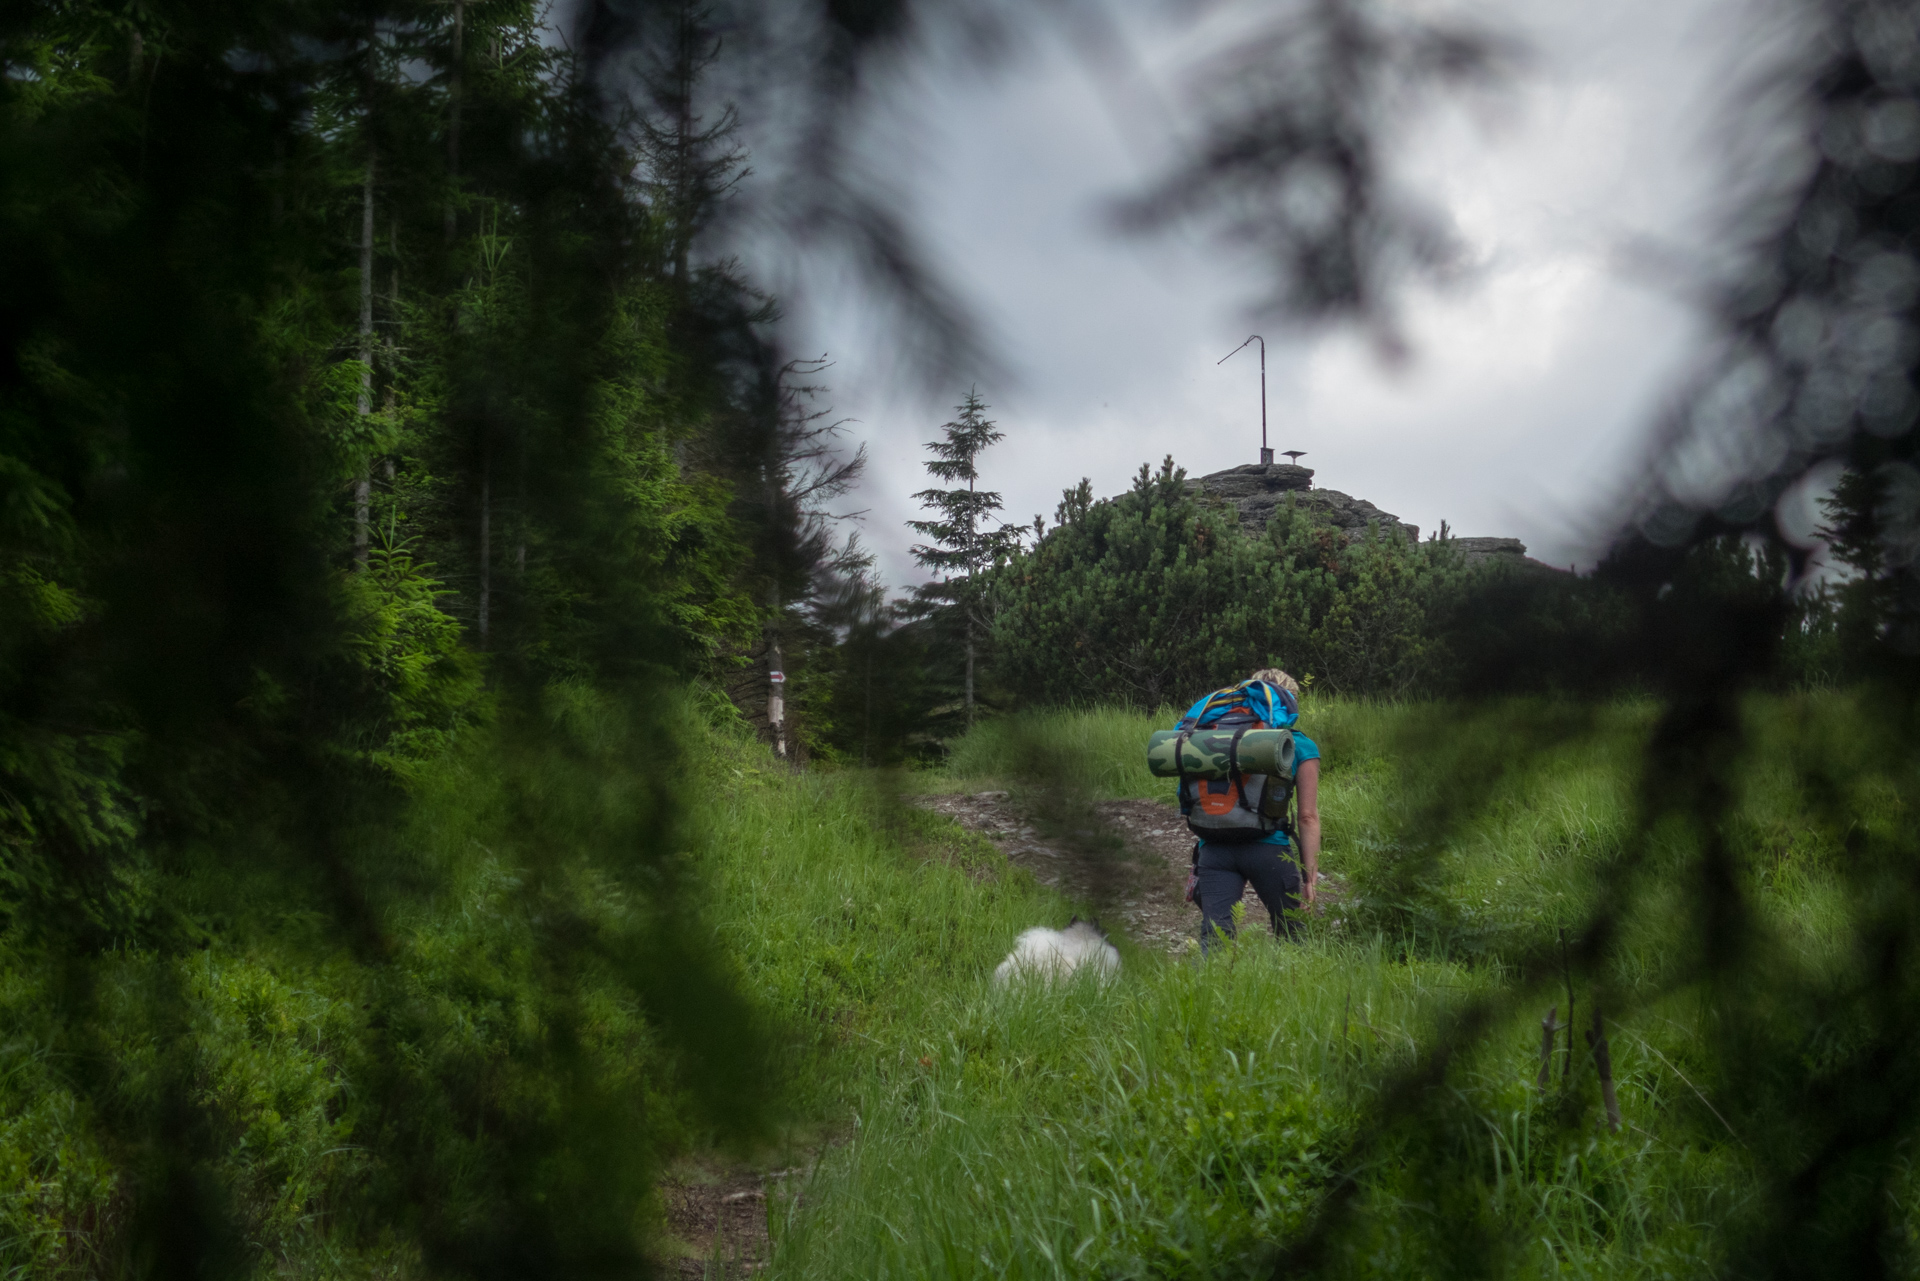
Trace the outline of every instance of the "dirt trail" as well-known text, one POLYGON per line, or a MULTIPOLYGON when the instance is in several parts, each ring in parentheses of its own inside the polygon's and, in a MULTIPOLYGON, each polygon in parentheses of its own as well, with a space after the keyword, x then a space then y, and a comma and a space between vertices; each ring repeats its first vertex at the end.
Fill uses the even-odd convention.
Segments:
POLYGON ((789 1180, 803 1172, 798 1168, 763 1171, 744 1166, 690 1162, 681 1164, 659 1185, 670 1235, 660 1273, 690 1281, 746 1277, 765 1268, 771 1252, 768 1218, 770 1199, 789 1197, 789 1180))
MULTIPOLYGON (((1177 953, 1199 936, 1199 910, 1183 900, 1193 839, 1176 809, 1150 800, 1105 801, 1093 805, 1093 819, 1100 827, 1047 836, 1012 803, 1006 791, 989 792, 918 796, 913 803, 950 817, 993 841, 1014 864, 1029 869, 1040 882, 1092 905, 1109 932, 1123 932, 1138 945, 1177 953)), ((1244 896, 1249 927, 1267 929, 1271 919, 1249 886, 1244 896)))
MULTIPOLYGON (((1109 933, 1128 936, 1138 946, 1179 953, 1199 938, 1199 910, 1183 900, 1193 839, 1178 811, 1168 805, 1143 799, 1096 802, 1085 821, 1096 826, 1045 834, 1000 791, 911 797, 912 804, 947 816, 990 839, 1014 864, 1028 869, 1043 884, 1092 907, 1109 933)), ((765 1268, 769 1254, 768 1197, 783 1198, 793 1169, 761 1172, 737 1165, 683 1166, 660 1185, 672 1240, 662 1271, 683 1278, 747 1277, 765 1268)), ((1249 886, 1245 893, 1248 929, 1268 929, 1270 917, 1249 886)), ((1322 898, 1340 890, 1337 881, 1322 879, 1322 898)))

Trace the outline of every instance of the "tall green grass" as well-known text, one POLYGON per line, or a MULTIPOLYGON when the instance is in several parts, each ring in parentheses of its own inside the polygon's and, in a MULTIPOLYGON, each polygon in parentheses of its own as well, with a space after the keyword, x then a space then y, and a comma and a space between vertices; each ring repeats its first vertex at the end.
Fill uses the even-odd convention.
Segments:
MULTIPOLYGON (((1145 744, 1150 732, 1171 727, 1181 712, 1169 707, 1150 714, 1127 708, 1097 707, 1030 712, 987 720, 956 741, 941 768, 916 776, 920 787, 937 791, 1020 784, 1038 767, 1058 772, 1058 776, 1100 797, 1172 799, 1172 783, 1152 777, 1145 768, 1145 744)), ((1328 752, 1329 762, 1350 769, 1380 762, 1417 707, 1380 701, 1309 696, 1304 702, 1300 727, 1328 752)))
MULTIPOLYGON (((607 940, 692 931, 746 996, 742 1042, 775 1045, 770 1071, 735 1073, 717 1107, 796 1120, 779 1161, 808 1165, 798 1201, 777 1203, 776 1277, 1213 1277, 1264 1274, 1337 1190, 1338 1160, 1404 1071, 1462 1009, 1508 990, 1517 967, 1614 887, 1602 871, 1640 839, 1645 901, 1612 964, 1608 1026, 1626 1128, 1605 1132, 1583 1052, 1535 1088, 1540 1016, 1565 997, 1554 984, 1506 1002, 1423 1097, 1425 1125, 1382 1130, 1357 1171, 1356 1216, 1327 1264, 1335 1274, 1398 1276, 1451 1272, 1465 1253, 1526 1275, 1673 1277, 1713 1266, 1762 1178, 1745 1116, 1699 1032, 1717 1000, 1670 973, 1683 886, 1660 879, 1690 837, 1681 830, 1635 835, 1640 763, 1653 712, 1641 705, 1472 709, 1311 700, 1305 725, 1325 749, 1326 869, 1346 879, 1345 897, 1295 946, 1253 933, 1205 960, 1133 950, 1117 982, 995 988, 989 975, 1020 931, 1074 911, 980 838, 912 805, 906 789, 1024 787, 1046 759, 1074 761, 1071 785, 1094 797, 1165 796, 1141 763, 1144 736, 1165 719, 1107 710, 1038 715, 983 724, 935 774, 792 773, 734 730, 701 731, 687 763, 683 920, 660 923, 588 862, 548 873, 499 818, 500 781, 481 757, 422 788, 406 906, 386 916, 392 951, 377 966, 254 894, 232 869, 198 869, 215 934, 187 956, 127 955, 102 971, 112 1048, 63 1043, 57 974, 16 934, 0 950, 0 1274, 90 1276, 105 1260, 128 1169, 112 1125, 74 1084, 84 1048, 135 1098, 172 1055, 188 1058, 224 1147, 209 1174, 231 1190, 258 1273, 425 1276, 422 1255, 404 1236, 354 1231, 357 1190, 379 1177, 365 1137, 399 1122, 444 1152, 451 1186, 511 1161, 490 1127, 514 1108, 557 1106, 559 1086, 675 1123, 647 1127, 657 1152, 606 1153, 623 1128, 581 1133, 569 1159, 633 1202, 636 1233, 650 1220, 633 1175, 651 1159, 729 1128, 691 1105, 649 1009, 589 967, 557 992, 535 947, 554 916, 607 940), (464 1083, 478 1115, 383 1118, 358 1109, 376 1069, 464 1083), (156 1038, 155 992, 193 1012, 186 1045, 156 1038), (564 1063, 541 1049, 560 1017, 578 1038, 564 1063)), ((1900 821, 1901 792, 1850 734, 1846 698, 1757 700, 1750 758, 1737 763, 1742 890, 1763 907, 1777 957, 1842 973, 1862 963, 1840 944, 1846 833, 1817 818, 1801 761, 1818 755, 1851 823, 1868 832, 1900 821)), ((556 805, 620 804, 622 768, 538 787, 556 805)))
POLYGON ((1170 791, 1163 781, 1151 778, 1144 766, 1144 746, 1147 732, 1170 725, 1177 714, 1169 710, 1150 717, 1126 709, 1094 708, 1012 716, 985 721, 956 741, 942 767, 916 777, 919 787, 937 791, 1015 787, 1043 779, 1066 781, 1094 795, 1108 798, 1165 796, 1170 791))
MULTIPOLYGON (((1326 869, 1347 879, 1346 895, 1297 947, 1252 934, 1207 960, 1132 953, 1118 983, 996 989, 987 974, 1024 925, 1061 922, 1067 910, 976 846, 970 871, 925 855, 926 843, 965 838, 914 825, 904 840, 854 822, 832 843, 794 831, 803 877, 780 868, 780 898, 824 936, 735 940, 758 985, 853 947, 854 909, 868 922, 864 985, 846 977, 846 1028, 819 1044, 852 1123, 795 1204, 776 1215, 776 1277, 1204 1277, 1265 1275, 1334 1188, 1334 1159, 1416 1053, 1463 1010, 1489 999, 1493 1018, 1429 1088, 1419 1124, 1376 1131, 1330 1270, 1337 1275, 1402 1276, 1509 1267, 1519 1274, 1662 1278, 1716 1268, 1762 1177, 1700 1032, 1713 1004, 1671 971, 1684 887, 1660 879, 1691 838, 1681 830, 1636 834, 1642 759, 1655 712, 1645 704, 1471 708, 1312 700, 1303 723, 1325 750, 1326 869), (1510 977, 1617 887, 1606 871, 1637 849, 1641 903, 1605 977, 1613 1062, 1625 1127, 1606 1132, 1584 1043, 1569 1061, 1563 1033, 1545 1091, 1535 1084, 1544 1007, 1566 1005, 1559 983, 1511 993, 1510 977)), ((1782 947, 1816 967, 1849 963, 1835 948, 1837 833, 1812 821, 1795 752, 1838 747, 1851 712, 1844 698, 1755 700, 1751 758, 1736 763, 1744 873, 1782 947)), ((1142 766, 1145 735, 1168 720, 1114 709, 1024 715, 981 725, 914 788, 955 790, 1065 783, 1097 798, 1166 796, 1142 766)), ((1898 800, 1863 762, 1856 801, 1861 822, 1892 822, 1898 800)), ((858 807, 857 775, 802 783, 821 806, 858 807)), ((743 898, 763 875, 754 865, 724 871, 722 898, 743 898)), ((1583 980, 1575 994, 1583 1029, 1596 991, 1583 980)))
MULTIPOLYGON (((1615 888, 1598 879, 1635 833, 1643 754, 1657 711, 1651 702, 1623 702, 1593 707, 1520 700, 1491 706, 1418 704, 1309 696, 1300 725, 1322 748, 1323 871, 1349 882, 1352 893, 1331 916, 1359 927, 1425 931, 1429 944, 1472 951, 1533 945, 1588 915, 1598 896, 1615 888)), ((1835 884, 1817 873, 1840 855, 1841 835, 1815 822, 1804 762, 1815 752, 1826 758, 1859 823, 1892 823, 1901 808, 1877 762, 1848 736, 1856 718, 1849 696, 1757 697, 1749 709, 1753 741, 1746 759, 1728 764, 1739 791, 1738 837, 1751 851, 1752 888, 1773 908, 1797 947, 1820 948, 1832 934, 1835 884)), ((1091 799, 1149 798, 1172 802, 1173 785, 1146 772, 1144 742, 1176 715, 1109 708, 1027 713, 985 723, 957 743, 944 767, 916 777, 915 786, 930 791, 1019 788, 1063 781, 1091 799)), ((1658 968, 1650 953, 1630 960, 1636 968, 1658 968)), ((1641 941, 1653 954, 1661 950, 1658 930, 1641 941)))
POLYGON ((1067 906, 1005 860, 988 841, 905 803, 887 774, 840 773, 798 774, 773 765, 757 745, 743 743, 742 759, 721 767, 731 783, 703 833, 703 874, 708 911, 749 992, 777 1020, 791 1050, 785 1086, 800 1115, 833 1116, 865 1076, 877 1047, 892 1045, 902 1029, 922 1026, 945 992, 976 987, 1021 929, 1045 921, 1065 924, 1067 906))
MULTIPOLYGON (((797 1277, 1250 1277, 1271 1275, 1279 1246, 1297 1236, 1331 1185, 1334 1160, 1382 1072, 1408 1060, 1439 1014, 1485 984, 1489 976, 1451 965, 1406 965, 1384 940, 1294 948, 1256 935, 1207 963, 1137 966, 1120 984, 954 990, 874 1060, 856 1101, 857 1130, 827 1161, 798 1206, 776 1218, 775 1275, 797 1277)), ((1533 1029, 1519 1019, 1462 1076, 1465 1093, 1446 1141, 1485 1151, 1486 1182, 1465 1191, 1476 1212, 1528 1229, 1520 1263, 1543 1272, 1655 1277, 1706 1255, 1729 1189, 1738 1190, 1721 1154, 1680 1137, 1652 1138, 1643 1127, 1613 1135, 1567 1121, 1560 1092, 1533 1090, 1533 1029)), ((1448 1249, 1447 1192, 1390 1177, 1405 1153, 1387 1152, 1364 1198, 1381 1230, 1349 1271, 1372 1276, 1424 1275, 1448 1249)), ((1667 1108, 1658 1061, 1630 1035, 1616 1035, 1622 1106, 1643 1122, 1667 1108)))
POLYGON ((1348 962, 1253 941, 1211 972, 1187 965, 1136 972, 1109 988, 1087 981, 999 990, 980 983, 952 989, 917 1026, 899 1029, 897 1047, 860 1092, 859 1130, 807 1193, 818 1200, 776 1222, 780 1275, 888 1277, 1225 1276, 1257 1271, 1269 1244, 1297 1230, 1328 1177, 1327 1149, 1350 1117, 1348 1061, 1402 1051, 1406 1027, 1420 1019, 1420 976, 1348 956, 1348 962))

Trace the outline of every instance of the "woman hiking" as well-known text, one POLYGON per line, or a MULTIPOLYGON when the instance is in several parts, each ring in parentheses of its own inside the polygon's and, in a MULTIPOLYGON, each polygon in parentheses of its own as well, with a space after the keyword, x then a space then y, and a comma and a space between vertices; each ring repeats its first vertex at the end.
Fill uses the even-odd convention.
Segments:
POLYGON ((1293 732, 1293 774, 1289 780, 1251 774, 1232 779, 1188 779, 1180 784, 1180 807, 1196 835, 1194 893, 1203 915, 1202 949, 1210 947, 1217 931, 1231 938, 1236 931, 1231 912, 1249 881, 1270 914, 1276 936, 1298 938, 1297 910, 1315 902, 1321 832, 1317 804, 1321 752, 1315 742, 1297 729, 1299 685, 1281 669, 1269 668, 1254 672, 1246 681, 1203 697, 1179 722, 1177 729, 1287 728, 1293 732), (1295 817, 1288 816, 1289 798, 1296 802, 1295 817))

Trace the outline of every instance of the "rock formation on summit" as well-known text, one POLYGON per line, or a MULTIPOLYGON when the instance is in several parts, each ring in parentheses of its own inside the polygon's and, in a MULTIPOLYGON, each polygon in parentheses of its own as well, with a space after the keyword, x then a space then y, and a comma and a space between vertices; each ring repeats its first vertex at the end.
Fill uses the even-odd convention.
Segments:
MULTIPOLYGON (((1370 526, 1377 524, 1383 532, 1397 531, 1410 541, 1419 541, 1419 528, 1368 502, 1337 491, 1312 488, 1314 470, 1295 464, 1245 464, 1186 481, 1187 488, 1197 496, 1226 503, 1237 510, 1242 527, 1250 532, 1264 532, 1275 509, 1291 499, 1301 508, 1342 530, 1349 544, 1364 539, 1370 526)), ((1451 543, 1469 565, 1492 561, 1550 568, 1526 556, 1526 547, 1519 539, 1495 537, 1454 538, 1451 543)))
POLYGON ((1365 538, 1369 525, 1377 524, 1385 531, 1400 530, 1408 540, 1418 541, 1419 528, 1365 501, 1337 491, 1312 488, 1313 469, 1293 464, 1246 464, 1185 482, 1189 490, 1205 497, 1226 501, 1238 511, 1242 527, 1250 532, 1264 532, 1275 509, 1292 497, 1298 506, 1344 531, 1349 543, 1365 538))
POLYGON ((1456 550, 1468 564, 1498 558, 1506 558, 1549 569, 1555 568, 1527 557, 1525 544, 1517 538, 1503 537, 1464 537, 1451 539, 1456 550))

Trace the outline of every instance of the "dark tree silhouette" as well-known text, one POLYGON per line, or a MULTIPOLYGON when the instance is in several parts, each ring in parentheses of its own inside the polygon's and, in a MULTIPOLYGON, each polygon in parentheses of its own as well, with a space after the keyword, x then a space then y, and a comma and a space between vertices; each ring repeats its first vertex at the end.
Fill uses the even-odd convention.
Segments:
POLYGON ((934 542, 913 547, 916 562, 942 575, 934 591, 960 611, 964 653, 963 706, 967 725, 974 720, 976 663, 979 638, 988 623, 982 616, 983 599, 976 576, 1019 547, 1025 528, 1002 524, 997 530, 982 527, 1003 507, 1000 493, 977 489, 979 454, 1006 435, 984 413, 989 407, 972 388, 957 409, 958 417, 942 426, 943 438, 926 444, 935 457, 924 465, 930 474, 954 487, 919 491, 914 497, 937 514, 936 519, 908 522, 910 528, 934 542))

